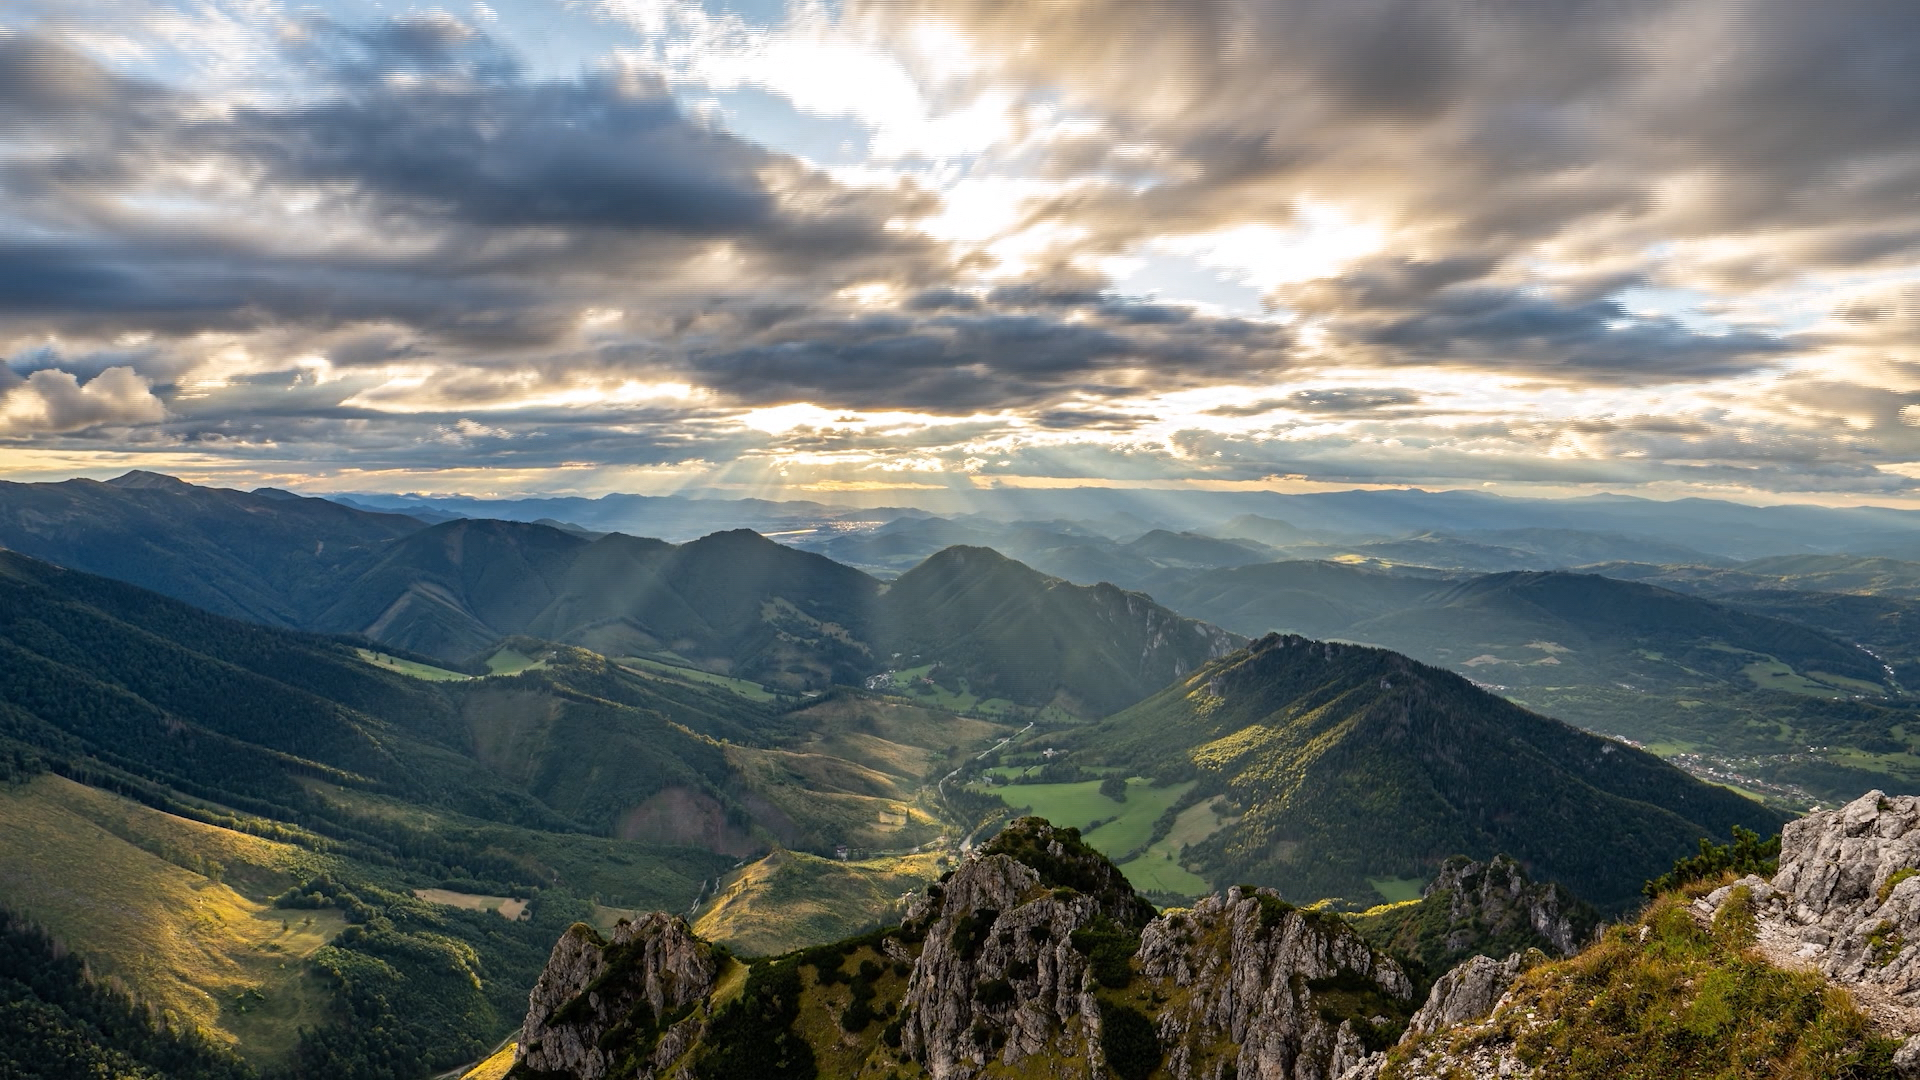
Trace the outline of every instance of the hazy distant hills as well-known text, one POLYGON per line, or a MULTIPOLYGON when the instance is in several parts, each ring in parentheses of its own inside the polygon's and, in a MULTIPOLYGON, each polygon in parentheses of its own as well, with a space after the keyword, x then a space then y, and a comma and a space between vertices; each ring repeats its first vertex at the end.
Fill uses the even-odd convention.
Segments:
MULTIPOLYGON (((993 488, 914 493, 915 508, 733 498, 717 492, 691 492, 673 496, 610 495, 597 499, 574 498, 490 500, 410 496, 349 496, 358 506, 412 513, 432 512, 531 521, 549 517, 597 530, 685 538, 733 527, 790 528, 811 521, 879 522, 933 515, 955 520, 1098 523, 1102 533, 1124 541, 1155 528, 1235 535, 1278 546, 1285 539, 1238 529, 1226 534, 1218 526, 1248 515, 1280 521, 1315 538, 1364 536, 1387 540, 1431 532, 1459 535, 1555 530, 1606 535, 1681 547, 1732 560, 1793 553, 1847 553, 1909 557, 1920 553, 1920 512, 1881 508, 1835 508, 1806 505, 1756 506, 1705 499, 1659 501, 1617 494, 1554 500, 1508 497, 1473 491, 1369 490, 1305 493, 1133 490, 1110 488, 1048 489, 993 488)), ((1529 546, 1510 537, 1488 537, 1480 542, 1525 550, 1529 546)))
MULTIPOLYGON (((132 474, 110 484, 9 485, 0 490, 0 543, 68 566, 122 578, 213 610, 283 627, 362 636, 461 668, 505 638, 521 635, 580 646, 608 656, 653 656, 798 692, 851 684, 896 668, 938 665, 945 680, 1027 709, 1056 704, 1088 717, 1121 708, 1227 648, 1232 636, 1179 617, 1138 594, 1069 584, 997 558, 931 561, 923 574, 889 588, 860 570, 739 528, 680 543, 515 521, 451 518, 436 524, 268 491, 249 493, 202 488, 147 474, 132 474)), ((1245 545, 1198 536, 1148 533, 1146 543, 1163 549, 1220 548, 1259 557, 1245 545)), ((974 533, 930 522, 946 540, 974 533)))
POLYGON ((1568 681, 1577 667, 1589 678, 1623 677, 1629 669, 1648 679, 1664 680, 1705 671, 1736 680, 1750 659, 1767 655, 1802 672, 1825 672, 1881 694, 1893 691, 1879 662, 1855 644, 1803 624, 1731 604, 1595 574, 1559 572, 1507 572, 1454 580, 1422 578, 1324 562, 1288 562, 1221 570, 1191 576, 1159 593, 1171 606, 1246 634, 1277 630, 1381 644, 1442 664, 1483 668, 1482 681, 1568 681))
POLYGON ((566 523, 595 532, 617 532, 682 540, 740 528, 768 531, 810 527, 823 522, 846 521, 875 522, 932 515, 910 507, 859 508, 804 500, 775 501, 766 499, 612 494, 595 498, 567 497, 512 499, 480 499, 468 497, 357 494, 335 497, 338 502, 361 509, 409 514, 434 522, 456 518, 479 518, 510 521, 566 523))
POLYGON ((1738 795, 1700 782, 1650 755, 1535 714, 1475 687, 1461 677, 1383 650, 1275 635, 1219 660, 1106 722, 1080 739, 1081 756, 1167 777, 1200 776, 1206 789, 1224 791, 1242 815, 1187 851, 1186 861, 1215 881, 1250 879, 1272 882, 1290 899, 1371 895, 1370 879, 1428 877, 1449 854, 1511 853, 1537 875, 1559 881, 1599 904, 1620 907, 1636 897, 1640 880, 1661 872, 1694 836, 1724 835, 1734 823, 1770 832, 1783 818, 1738 795))
POLYGON ((363 562, 378 545, 421 529, 424 523, 402 515, 359 511, 326 500, 291 497, 282 491, 256 494, 195 486, 152 473, 134 472, 105 483, 80 479, 52 484, 0 483, 0 546, 67 566, 142 585, 210 610, 271 625, 300 626, 314 606, 325 603, 336 576, 363 562))
POLYGON ((1873 594, 1906 599, 1920 599, 1920 563, 1887 558, 1840 555, 1790 555, 1759 558, 1728 567, 1709 567, 1684 564, 1656 564, 1643 561, 1602 562, 1588 568, 1594 572, 1617 578, 1645 581, 1679 591, 1711 595, 1755 590, 1784 589, 1800 591, 1873 594))

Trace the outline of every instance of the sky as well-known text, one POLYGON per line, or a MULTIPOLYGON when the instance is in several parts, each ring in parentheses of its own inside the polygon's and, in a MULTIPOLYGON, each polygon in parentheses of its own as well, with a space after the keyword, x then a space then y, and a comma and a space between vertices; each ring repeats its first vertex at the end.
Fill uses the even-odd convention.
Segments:
POLYGON ((715 0, 491 0, 440 7, 353 0, 13 0, 0 11, 0 479, 40 480, 148 469, 227 486, 493 495, 680 491, 912 501, 917 490, 1089 485, 1291 491, 1382 486, 1920 506, 1920 6, 1909 0, 715 0))

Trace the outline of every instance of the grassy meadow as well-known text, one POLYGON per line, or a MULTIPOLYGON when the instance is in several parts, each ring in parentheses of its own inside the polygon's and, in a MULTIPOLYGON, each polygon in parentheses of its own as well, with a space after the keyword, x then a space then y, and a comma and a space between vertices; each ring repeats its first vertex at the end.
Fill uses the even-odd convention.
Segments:
POLYGON ((270 897, 300 873, 323 868, 327 860, 300 848, 175 817, 57 776, 45 774, 24 785, 0 791, 0 891, 9 907, 47 927, 59 940, 84 941, 97 973, 130 986, 164 1015, 207 1032, 260 1064, 278 1063, 293 1049, 300 1028, 325 1022, 331 997, 304 962, 346 925, 337 910, 285 911, 270 908, 270 897))
POLYGON ((689 666, 670 664, 654 659, 636 656, 622 656, 613 659, 613 662, 640 676, 687 684, 720 688, 752 701, 765 703, 777 700, 779 696, 758 683, 710 672, 689 666))
POLYGON ((896 919, 902 894, 922 888, 942 872, 942 855, 925 854, 845 862, 794 852, 779 851, 755 861, 728 878, 693 926, 700 935, 749 955, 776 955, 796 948, 848 937, 866 926, 896 919))

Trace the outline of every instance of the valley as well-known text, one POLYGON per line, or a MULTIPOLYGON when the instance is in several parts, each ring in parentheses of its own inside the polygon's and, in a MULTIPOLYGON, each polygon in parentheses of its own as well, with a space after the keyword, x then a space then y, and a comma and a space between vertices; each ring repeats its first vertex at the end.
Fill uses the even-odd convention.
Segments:
MULTIPOLYGON (((250 1069, 296 1077, 419 1076, 481 1060, 514 1028, 552 943, 577 923, 605 936, 664 910, 736 958, 779 957, 899 924, 1021 818, 1052 821, 1150 908, 1186 909, 1237 885, 1344 920, 1434 967, 1460 957, 1428 949, 1450 859, 1504 859, 1557 910, 1617 918, 1699 838, 1777 830, 1795 809, 1920 773, 1908 736, 1903 599, 1779 588, 1683 589, 1583 572, 1390 565, 1385 546, 1352 560, 1335 535, 1243 514, 1228 540, 1190 529, 1145 529, 1121 546, 1151 564, 1152 594, 1053 576, 986 545, 947 545, 883 577, 740 530, 672 543, 544 523, 453 518, 404 526, 351 507, 139 479, 67 493, 103 523, 59 533, 67 557, 89 566, 133 508, 211 551, 203 565, 145 564, 140 585, 0 550, 0 908, 84 949, 95 972, 250 1069), (222 514, 278 515, 297 512, 233 552, 222 514), (302 564, 298 554, 312 517, 327 522, 329 559, 302 564), (1272 559, 1308 543, 1329 559, 1272 559)), ((1482 563, 1530 545, 1595 550, 1584 538, 1526 533, 1472 549, 1482 563)), ((940 539, 1004 539, 1000 525, 906 521, 940 539)), ((1107 550, 1091 525, 1058 524, 1089 553, 1107 550)), ((1516 940, 1509 915, 1487 913, 1487 940, 1516 940)), ((1461 550, 1427 534, 1398 556, 1461 550)), ((838 530, 840 549, 893 531, 838 530)))

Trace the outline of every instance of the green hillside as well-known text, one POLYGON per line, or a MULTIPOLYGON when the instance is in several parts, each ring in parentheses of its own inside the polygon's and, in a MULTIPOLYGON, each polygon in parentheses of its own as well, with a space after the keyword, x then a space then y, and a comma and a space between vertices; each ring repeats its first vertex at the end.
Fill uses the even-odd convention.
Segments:
MULTIPOLYGON (((790 843, 827 855, 840 843, 911 847, 943 831, 926 784, 1001 735, 1001 727, 850 692, 790 712, 791 701, 744 683, 680 678, 526 638, 508 639, 513 674, 420 678, 416 663, 347 642, 238 623, 124 584, 0 552, 0 774, 12 784, 0 797, 0 889, 21 916, 42 922, 172 1022, 238 1048, 249 1061, 318 1078, 422 1074, 478 1057, 518 1021, 527 991, 557 931, 606 907, 686 910, 740 858, 790 843)), ((868 919, 874 894, 902 880, 892 864, 849 866, 803 935, 868 919)))
POLYGON ((1903 670, 1920 677, 1920 644, 1902 623, 1904 601, 1783 591, 1712 598, 1594 574, 1516 572, 1446 580, 1329 563, 1295 562, 1193 574, 1158 595, 1176 609, 1246 634, 1271 630, 1378 645, 1457 672, 1529 708, 1678 757, 1696 774, 1753 791, 1791 808, 1847 797, 1873 787, 1907 791, 1920 782, 1920 763, 1903 732, 1920 732, 1903 670))
POLYGON ((1784 819, 1754 802, 1698 781, 1649 755, 1522 709, 1454 675, 1382 650, 1273 635, 1209 665, 1077 738, 1076 761, 1119 765, 1142 775, 1198 779, 1195 797, 1224 793, 1244 816, 1187 849, 1183 862, 1216 884, 1246 880, 1270 883, 1295 900, 1375 896, 1372 879, 1428 878, 1449 855, 1512 854, 1537 878, 1557 881, 1604 907, 1631 903, 1642 883, 1689 850, 1700 836, 1724 834, 1736 822, 1768 832, 1784 819))
POLYGON ((950 547, 895 580, 881 599, 880 641, 901 667, 936 661, 967 682, 982 697, 1002 697, 1027 706, 1055 704, 1080 715, 1100 715, 1124 707, 1238 644, 1239 639, 1214 627, 1175 615, 1143 594, 1125 592, 1111 585, 1079 586, 1047 576, 986 548, 950 547))
MULTIPOLYGON (((363 636, 422 669, 387 663, 391 672, 484 674, 508 638, 527 637, 630 659, 629 670, 655 663, 757 685, 769 696, 818 692, 903 668, 926 667, 946 693, 927 697, 930 704, 999 715, 1032 714, 1050 705, 1087 718, 1123 707, 1220 651, 1231 637, 1110 585, 1075 586, 977 548, 939 552, 891 585, 819 554, 786 546, 744 528, 716 533, 682 544, 515 521, 456 519, 435 524, 274 492, 245 493, 203 488, 149 473, 109 482, 0 486, 0 544, 65 565, 131 581, 220 613, 284 628, 363 636)), ((1138 546, 1205 559, 1262 557, 1258 545, 1162 531, 1140 538, 1138 546)), ((1044 543, 1067 538, 1041 530, 1015 529, 1012 538, 1044 543)))
POLYGON ((461 659, 475 655, 503 637, 519 632, 558 595, 566 570, 587 542, 572 534, 544 526, 485 520, 457 520, 422 530, 389 546, 378 562, 340 587, 339 595, 302 624, 322 631, 359 633, 391 645, 447 659, 461 659))

